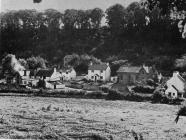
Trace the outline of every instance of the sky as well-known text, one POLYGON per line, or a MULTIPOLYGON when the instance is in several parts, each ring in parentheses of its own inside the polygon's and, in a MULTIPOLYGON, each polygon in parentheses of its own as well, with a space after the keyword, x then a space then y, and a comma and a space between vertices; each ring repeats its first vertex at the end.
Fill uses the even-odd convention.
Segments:
POLYGON ((64 11, 66 9, 89 9, 93 8, 98 7, 104 10, 108 8, 110 6, 117 3, 124 5, 122 6, 126 6, 129 4, 134 1, 140 1, 138 0, 42 0, 42 2, 38 4, 34 4, 33 1, 34 0, 0 0, 0 11, 3 12, 7 11, 8 10, 12 10, 29 9, 35 9, 41 11, 45 10, 46 9, 55 9, 60 11, 64 11))

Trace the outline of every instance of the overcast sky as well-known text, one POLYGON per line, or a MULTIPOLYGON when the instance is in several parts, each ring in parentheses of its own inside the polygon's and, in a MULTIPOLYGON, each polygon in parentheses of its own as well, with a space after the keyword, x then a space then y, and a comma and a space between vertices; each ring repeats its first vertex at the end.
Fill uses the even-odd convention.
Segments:
POLYGON ((139 1, 137 0, 42 0, 42 2, 38 4, 34 4, 33 1, 34 0, 0 0, 0 11, 12 10, 27 9, 32 9, 43 10, 51 8, 54 9, 61 11, 63 11, 66 9, 73 9, 71 8, 78 9, 88 9, 98 7, 103 9, 104 10, 110 6, 117 3, 124 5, 122 6, 126 6, 129 4, 134 1, 139 1))

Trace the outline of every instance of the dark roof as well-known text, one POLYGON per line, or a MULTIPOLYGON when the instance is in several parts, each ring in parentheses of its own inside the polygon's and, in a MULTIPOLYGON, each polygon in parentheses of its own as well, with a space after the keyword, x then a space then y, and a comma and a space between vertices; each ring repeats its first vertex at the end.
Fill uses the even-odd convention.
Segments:
POLYGON ((36 76, 45 77, 51 77, 54 71, 52 70, 54 69, 48 70, 50 69, 42 69, 44 70, 39 70, 36 74, 36 76))
POLYGON ((121 66, 117 72, 121 72, 132 73, 139 73, 139 71, 140 71, 142 67, 128 66, 122 66, 122 68, 121 66))
POLYGON ((88 69, 89 70, 106 70, 108 66, 107 64, 97 64, 95 65, 90 65, 88 69))
POLYGON ((58 71, 63 72, 70 72, 75 69, 71 67, 69 68, 65 67, 60 70, 58 71))
POLYGON ((147 72, 145 73, 150 73, 151 67, 145 66, 121 66, 117 72, 121 72, 132 73, 139 73, 141 69, 143 69, 147 72))

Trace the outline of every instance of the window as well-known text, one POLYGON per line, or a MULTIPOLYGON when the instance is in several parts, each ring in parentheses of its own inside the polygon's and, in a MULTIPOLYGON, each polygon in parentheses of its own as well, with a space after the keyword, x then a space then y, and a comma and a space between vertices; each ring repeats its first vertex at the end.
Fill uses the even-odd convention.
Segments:
POLYGON ((103 79, 103 76, 100 76, 100 79, 103 79))
POLYGON ((101 73, 103 73, 103 70, 101 70, 101 73))
POLYGON ((24 76, 26 76, 26 70, 24 70, 24 76))
POLYGON ((169 91, 168 96, 171 97, 171 92, 170 93, 169 91))
POLYGON ((175 96, 175 93, 173 93, 173 96, 175 96))
POLYGON ((94 71, 95 70, 91 70, 92 74, 94 71))
POLYGON ((91 76, 91 79, 94 79, 94 76, 91 76))

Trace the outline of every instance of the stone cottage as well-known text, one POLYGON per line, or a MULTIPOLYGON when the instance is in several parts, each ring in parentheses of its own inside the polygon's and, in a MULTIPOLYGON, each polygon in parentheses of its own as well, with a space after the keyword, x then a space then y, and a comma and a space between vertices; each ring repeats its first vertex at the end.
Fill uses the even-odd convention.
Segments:
POLYGON ((150 67, 146 66, 142 65, 144 66, 121 66, 117 72, 118 75, 118 79, 119 83, 127 85, 129 84, 133 84, 139 81, 144 81, 150 78, 154 78, 157 74, 157 70, 156 72, 155 68, 150 67))

